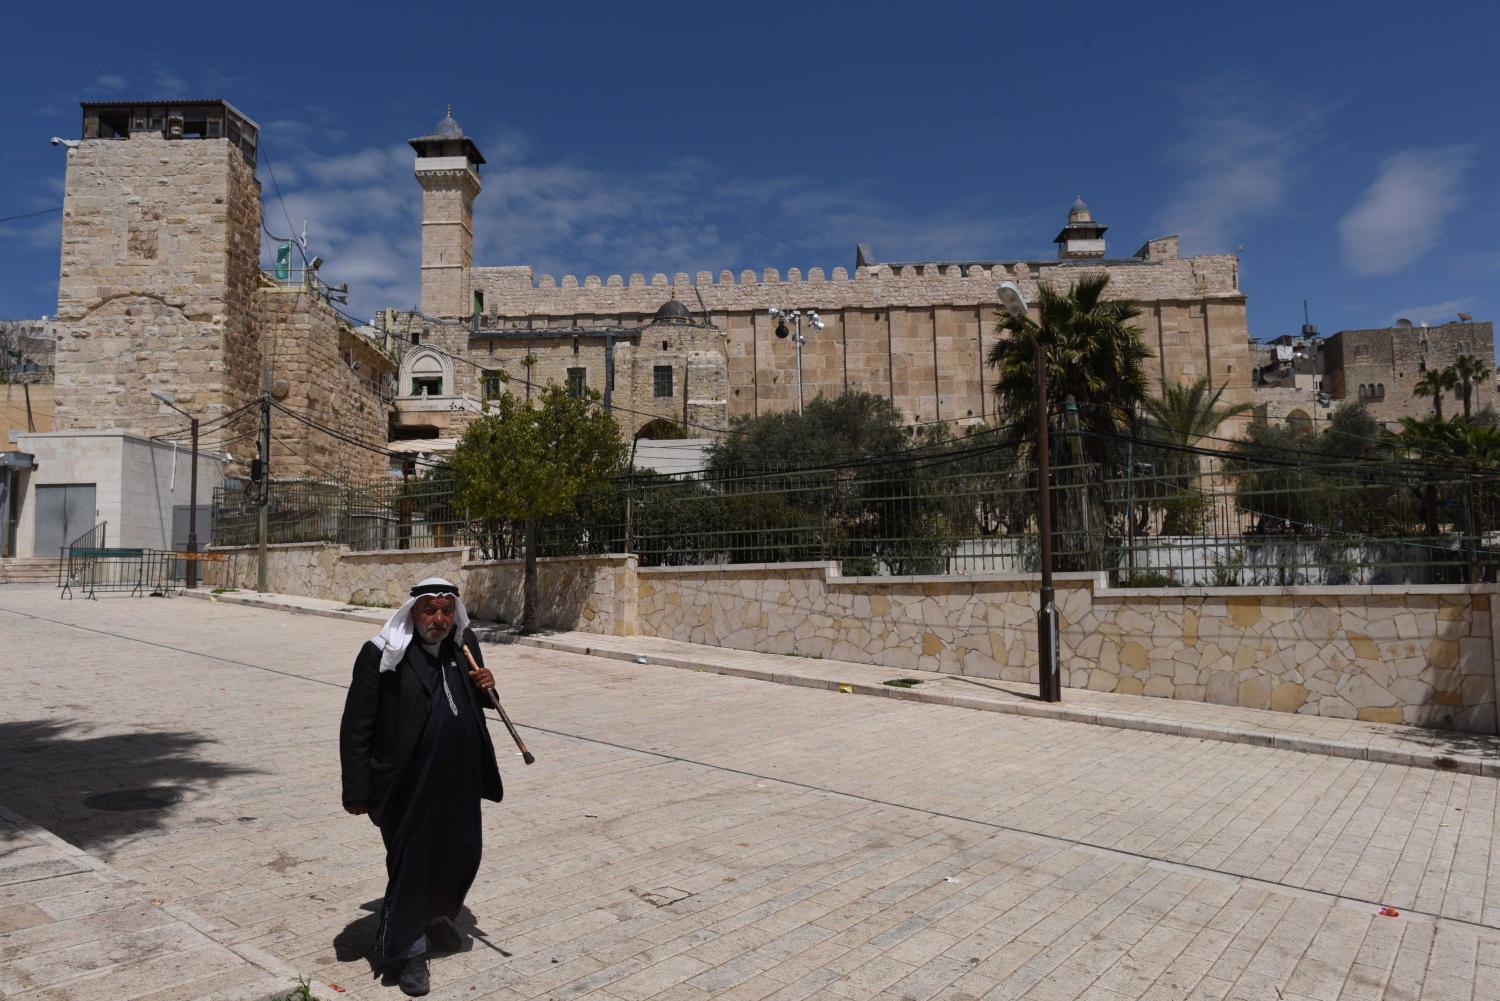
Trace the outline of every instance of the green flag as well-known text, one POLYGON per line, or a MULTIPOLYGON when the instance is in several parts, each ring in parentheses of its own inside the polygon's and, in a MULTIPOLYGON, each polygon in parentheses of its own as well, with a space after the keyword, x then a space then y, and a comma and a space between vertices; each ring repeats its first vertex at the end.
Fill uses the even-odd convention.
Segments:
POLYGON ((277 247, 275 264, 277 281, 289 281, 291 270, 291 242, 281 242, 277 247))

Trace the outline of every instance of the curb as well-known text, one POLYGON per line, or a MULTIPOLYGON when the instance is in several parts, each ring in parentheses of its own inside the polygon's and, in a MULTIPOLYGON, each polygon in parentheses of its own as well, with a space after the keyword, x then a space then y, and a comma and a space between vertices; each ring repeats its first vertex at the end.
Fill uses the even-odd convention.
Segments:
MULTIPOLYGON (((1101 710, 1072 708, 1040 702, 1008 702, 961 695, 941 694, 861 682, 842 682, 797 674, 713 664, 668 656, 646 655, 651 665, 794 686, 982 711, 1055 720, 1286 750, 1295 752, 1496 778, 1500 778, 1500 757, 1493 758, 1366 745, 1270 732, 1220 727, 1101 710)), ((499 627, 475 623, 472 627, 483 642, 506 643, 637 664, 639 656, 616 650, 536 636, 516 636, 499 627)), ((288 612, 368 622, 385 622, 385 610, 349 611, 304 608, 246 595, 184 592, 185 596, 288 612)))

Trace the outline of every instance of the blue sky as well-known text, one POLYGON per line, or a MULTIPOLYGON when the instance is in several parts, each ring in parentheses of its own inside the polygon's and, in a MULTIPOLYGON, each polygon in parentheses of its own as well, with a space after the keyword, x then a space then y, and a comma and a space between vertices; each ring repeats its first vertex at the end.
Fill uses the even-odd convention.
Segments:
MULTIPOLYGON (((1297 330, 1304 297, 1322 331, 1386 324, 1397 316, 1442 323, 1460 310, 1494 320, 1500 276, 1499 83, 1491 61, 1500 15, 1491 4, 1303 3, 1291 4, 555 4, 237 6, 38 4, 0 14, 9 59, 0 150, 0 218, 60 205, 65 158, 46 139, 79 134, 78 99, 226 98, 259 123, 284 204, 263 162, 267 225, 281 233, 303 223, 331 281, 349 281, 357 312, 416 303, 419 199, 405 139, 429 130, 448 104, 490 160, 476 211, 478 264, 535 264, 539 273, 578 274, 852 266, 855 242, 870 242, 881 259, 1045 258, 1075 192, 1109 225, 1112 255, 1127 256, 1149 237, 1178 232, 1188 253, 1240 251, 1252 335, 1263 338, 1297 330)), ((0 224, 0 319, 50 314, 55 308, 59 221, 54 214, 0 224)))

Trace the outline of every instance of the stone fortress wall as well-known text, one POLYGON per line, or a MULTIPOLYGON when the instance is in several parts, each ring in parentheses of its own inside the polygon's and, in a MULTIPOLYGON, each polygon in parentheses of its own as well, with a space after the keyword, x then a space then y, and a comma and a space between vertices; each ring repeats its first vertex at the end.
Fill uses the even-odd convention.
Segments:
MULTIPOLYGON (((493 329, 463 321, 446 321, 389 311, 383 320, 397 341, 417 336, 418 345, 408 348, 399 389, 402 396, 410 397, 410 371, 426 345, 440 354, 431 361, 444 369, 444 393, 435 401, 401 399, 397 421, 401 426, 435 428, 442 437, 457 437, 479 411, 458 402, 459 396, 475 402, 486 398, 485 374, 505 373, 509 378, 499 389, 527 400, 548 385, 567 386, 571 370, 582 369, 587 389, 604 393, 608 369, 606 340, 600 328, 493 329)), ((615 418, 628 437, 651 420, 664 419, 700 429, 720 431, 728 429, 728 369, 724 332, 698 322, 658 322, 651 314, 613 330, 614 382, 611 395, 615 418), (657 395, 656 369, 671 368, 670 393, 657 395)))
MULTIPOLYGON (((391 378, 396 362, 378 345, 356 332, 327 302, 301 285, 287 286, 268 285, 260 289, 256 299, 257 323, 266 336, 272 359, 272 397, 289 409, 357 440, 384 445, 388 410, 380 387, 391 378)), ((361 481, 389 474, 390 458, 314 428, 273 410, 271 460, 272 478, 361 481)), ((235 453, 248 457, 257 448, 254 440, 241 443, 235 453)))
POLYGON ((469 276, 495 326, 634 324, 648 317, 673 293, 700 319, 726 332, 730 417, 747 416, 795 407, 795 348, 789 339, 777 339, 770 307, 818 309, 827 327, 809 336, 802 352, 805 398, 855 389, 887 396, 912 422, 994 417, 989 387, 995 378, 983 362, 998 336, 997 284, 1011 280, 1034 302, 1039 282, 1062 289, 1087 274, 1103 271, 1111 277, 1111 296, 1137 302, 1144 312, 1136 322, 1153 354, 1152 379, 1188 382, 1207 375, 1215 386, 1226 385, 1225 402, 1250 402, 1245 296, 1238 287, 1238 262, 1234 256, 1179 257, 1175 238, 1147 243, 1138 257, 1120 260, 1067 260, 981 265, 866 265, 853 271, 789 270, 784 279, 777 270, 687 274, 643 276, 537 278, 530 267, 473 268, 469 276))
MULTIPOLYGON (((273 377, 289 385, 283 404, 336 429, 378 444, 384 442, 388 423, 381 388, 396 364, 301 284, 289 289, 265 280, 260 270, 261 188, 250 152, 229 137, 169 139, 161 128, 137 129, 124 137, 87 139, 103 110, 85 106, 85 137, 68 154, 56 329, 55 426, 56 430, 116 430, 146 435, 181 431, 183 418, 150 396, 152 389, 165 393, 206 427, 224 415, 256 400, 261 392, 263 350, 273 354, 273 377), (358 362, 362 376, 354 377, 349 364, 358 362)), ((330 471, 384 472, 389 462, 370 451, 284 418, 272 422, 283 449, 272 466, 276 477, 326 476, 330 471)), ((252 407, 229 424, 209 431, 205 444, 230 443, 232 475, 244 475, 256 447, 259 410, 252 407)))
POLYGON ((125 140, 87 139, 68 154, 57 314, 56 425, 58 430, 120 429, 154 433, 175 429, 181 420, 148 395, 152 389, 173 392, 179 405, 207 422, 251 400, 259 390, 259 348, 253 310, 260 236, 259 182, 238 148, 225 139, 166 140, 160 133, 138 133, 125 140))

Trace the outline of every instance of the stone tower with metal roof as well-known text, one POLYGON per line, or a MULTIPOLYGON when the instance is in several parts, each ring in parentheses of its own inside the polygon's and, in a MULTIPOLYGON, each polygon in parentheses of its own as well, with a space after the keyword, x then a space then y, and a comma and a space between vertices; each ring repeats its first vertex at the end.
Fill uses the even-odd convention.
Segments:
POLYGON ((408 140, 416 153, 414 173, 423 191, 421 281, 421 312, 432 317, 450 317, 483 311, 482 292, 475 292, 471 310, 469 278, 473 255, 473 201, 481 189, 479 169, 486 159, 452 116, 452 107, 430 133, 408 140))

